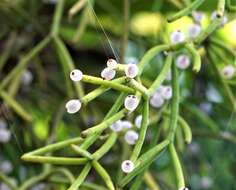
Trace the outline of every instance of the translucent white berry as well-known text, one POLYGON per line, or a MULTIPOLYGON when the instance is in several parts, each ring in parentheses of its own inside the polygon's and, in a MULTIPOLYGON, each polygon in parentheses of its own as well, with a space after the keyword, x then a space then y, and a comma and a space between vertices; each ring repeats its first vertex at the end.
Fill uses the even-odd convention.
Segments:
POLYGON ((195 38, 200 34, 201 30, 201 26, 197 24, 192 24, 194 25, 189 26, 188 30, 188 34, 190 38, 195 38))
POLYGON ((70 76, 71 80, 76 82, 82 80, 83 74, 81 70, 76 69, 72 71, 71 70, 70 76))
POLYGON ((170 86, 164 86, 164 88, 162 92, 162 97, 167 100, 168 100, 172 98, 172 87, 170 86))
POLYGON ((180 188, 178 189, 180 190, 190 190, 186 187, 182 187, 180 188))
POLYGON ((76 99, 71 99, 73 100, 68 101, 65 106, 67 110, 68 113, 73 114, 79 111, 81 107, 81 103, 80 100, 76 99))
POLYGON ((108 59, 107 63, 107 67, 111 69, 113 69, 117 68, 117 64, 118 64, 116 60, 112 59, 108 59))
POLYGON ((189 56, 185 55, 186 54, 182 54, 178 56, 176 60, 176 65, 178 68, 183 70, 188 68, 190 64, 190 60, 189 56))
POLYGON ((128 129, 132 128, 132 123, 131 122, 127 120, 123 120, 121 124, 123 129, 128 129))
POLYGON ((33 76, 31 72, 32 71, 26 70, 22 73, 21 80, 22 84, 26 86, 30 84, 31 83, 33 79, 33 76))
POLYGON ((125 108, 130 111, 133 111, 138 107, 139 103, 139 99, 134 95, 128 95, 125 100, 124 103, 125 108))
POLYGON ((122 131, 123 127, 122 126, 122 122, 123 121, 119 120, 117 121, 110 126, 110 127, 114 132, 118 132, 122 131))
POLYGON ((104 69, 103 69, 101 73, 101 77, 105 79, 106 80, 111 80, 115 77, 116 73, 116 71, 108 67, 104 69))
POLYGON ((7 126, 6 122, 2 119, 0 119, 0 129, 5 129, 7 126))
POLYGON ((11 133, 8 129, 0 128, 0 143, 6 143, 10 140, 11 136, 11 133))
POLYGON ((201 23, 204 17, 204 13, 199 11, 194 11, 192 14, 193 18, 196 23, 201 23))
POLYGON ((138 129, 139 128, 141 127, 142 119, 142 115, 138 115, 135 119, 135 125, 138 129))
POLYGON ((227 65, 229 66, 225 66, 222 70, 222 76, 226 79, 230 79, 234 76, 236 69, 231 65, 227 65))
POLYGON ((125 68, 125 73, 128 78, 135 78, 138 74, 138 66, 135 64, 127 64, 125 68))
POLYGON ((7 161, 2 161, 1 165, 0 166, 0 171, 1 171, 6 174, 8 174, 13 170, 13 166, 12 166, 11 162, 10 162, 6 160, 7 161))
POLYGON ((180 43, 184 41, 185 39, 185 37, 184 33, 178 30, 173 32, 172 32, 170 36, 171 43, 174 44, 180 43))
POLYGON ((213 180, 209 177, 207 176, 205 176, 201 178, 200 184, 203 190, 204 189, 210 189, 211 188, 213 184, 213 180))
MULTIPOLYGON (((225 15, 224 15, 221 22, 221 26, 223 27, 228 21, 228 17, 225 15)), ((217 13, 215 10, 211 15, 211 20, 215 20, 217 17, 217 13)))
POLYGON ((130 145, 134 145, 138 139, 139 136, 138 133, 132 130, 128 130, 130 131, 127 131, 124 137, 125 141, 130 145))
POLYGON ((130 160, 126 160, 122 162, 121 167, 122 171, 125 173, 129 173, 133 171, 134 169, 134 163, 130 160))
POLYGON ((152 107, 157 108, 159 108, 163 106, 164 102, 164 100, 161 94, 159 93, 155 93, 150 99, 150 103, 152 107))

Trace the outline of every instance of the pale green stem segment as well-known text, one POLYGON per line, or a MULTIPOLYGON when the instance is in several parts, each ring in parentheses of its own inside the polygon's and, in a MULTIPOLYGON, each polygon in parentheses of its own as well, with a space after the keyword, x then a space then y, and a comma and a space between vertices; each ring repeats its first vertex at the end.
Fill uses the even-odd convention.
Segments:
POLYGON ((51 30, 51 34, 52 36, 56 36, 58 33, 60 25, 60 22, 63 14, 63 10, 65 2, 65 0, 58 0, 56 7, 56 9, 54 13, 53 22, 51 30))
POLYGON ((169 142, 170 141, 166 140, 161 143, 157 145, 142 155, 140 157, 136 162, 134 170, 124 177, 119 184, 119 188, 120 186, 121 188, 128 184, 132 179, 144 170, 156 159, 159 154, 169 143, 169 142))
POLYGON ((130 87, 131 87, 140 92, 142 95, 144 99, 148 99, 149 98, 148 91, 145 86, 144 86, 140 83, 138 82, 134 79, 129 79, 129 83, 128 83, 130 87))
POLYGON ((236 5, 232 5, 232 0, 226 0, 227 9, 230 11, 235 12, 236 10, 236 5))
POLYGON ((32 122, 33 119, 30 113, 27 112, 21 105, 5 92, 2 90, 0 90, 0 96, 8 106, 12 108, 16 113, 26 121, 28 122, 32 122))
POLYGON ((174 141, 175 131, 176 131, 178 118, 179 112, 179 92, 178 75, 178 71, 176 65, 177 64, 172 64, 172 70, 171 68, 172 75, 172 79, 171 84, 172 82, 173 95, 171 101, 171 115, 170 119, 169 132, 168 139, 172 142, 174 141))
POLYGON ((98 163, 98 162, 94 160, 93 162, 92 160, 92 164, 94 168, 97 172, 102 178, 107 186, 109 190, 115 190, 115 188, 111 179, 109 175, 106 170, 102 167, 102 165, 98 163))
MULTIPOLYGON (((105 87, 101 86, 102 87, 99 87, 87 94, 81 98, 81 102, 84 104, 87 104, 88 103, 100 95, 104 93, 110 89, 109 87, 105 87)), ((124 82, 125 81, 125 77, 122 77, 112 80, 114 82, 120 84, 124 82)))
POLYGON ((153 95, 153 94, 162 83, 165 79, 169 71, 170 71, 171 65, 173 61, 173 56, 171 52, 170 52, 167 57, 165 62, 159 74, 148 90, 148 94, 149 96, 153 95))
POLYGON ((77 13, 86 5, 88 0, 79 0, 70 8, 69 13, 69 17, 70 19, 77 13))
POLYGON ((169 145, 169 149, 170 155, 172 160, 176 175, 177 183, 178 188, 182 188, 185 187, 185 182, 183 172, 180 161, 177 154, 176 150, 173 144, 174 143, 170 143, 169 145))
MULTIPOLYGON (((70 72, 74 69, 75 69, 75 65, 73 60, 68 50, 63 41, 59 38, 55 36, 54 38, 53 36, 53 40, 55 44, 56 50, 60 60, 64 73, 67 84, 70 85, 71 83, 69 77, 70 72)), ((84 92, 82 87, 81 82, 73 82, 76 92, 79 98, 83 97, 84 96, 84 92)))
POLYGON ((91 169, 92 165, 91 167, 91 163, 87 163, 81 172, 79 176, 74 182, 67 190, 77 190, 81 185, 84 181, 86 177, 91 169))
MULTIPOLYGON (((186 143, 190 144, 192 140, 192 134, 191 129, 187 122, 180 116, 178 116, 178 124, 182 129, 184 133, 186 143)), ((170 117, 170 113, 165 111, 163 113, 164 116, 170 117)))
POLYGON ((223 17, 225 9, 226 0, 218 0, 217 12, 217 16, 219 17, 223 17))
POLYGON ((93 158, 92 154, 85 150, 76 145, 72 144, 71 147, 75 152, 84 157, 90 160, 93 160, 93 158))
POLYGON ((134 161, 132 162, 136 162, 136 161, 138 158, 142 149, 145 139, 148 126, 149 118, 149 100, 145 100, 143 104, 142 117, 141 127, 140 129, 139 136, 132 153, 131 156, 130 160, 134 161))
POLYGON ((192 55, 193 61, 193 71, 197 73, 198 72, 200 71, 201 67, 201 57, 197 50, 195 48, 193 44, 186 44, 186 48, 190 53, 192 55))
POLYGON ((105 120, 101 123, 82 132, 83 135, 90 135, 94 133, 98 133, 104 130, 114 123, 115 122, 124 117, 125 115, 128 111, 126 109, 122 109, 122 110, 115 114, 111 117, 110 118, 105 120))
MULTIPOLYGON (((131 93, 135 93, 135 90, 131 88, 124 85, 119 84, 113 81, 104 80, 104 79, 97 77, 95 77, 87 75, 83 75, 82 81, 88 83, 99 85, 106 86, 104 87, 109 87, 122 92, 131 93)), ((124 77, 124 81, 125 83, 125 79, 124 77)))
POLYGON ((47 37, 35 46, 29 53, 24 56, 21 60, 14 68, 4 79, 0 84, 0 90, 4 88, 16 75, 27 67, 27 65, 31 59, 35 57, 40 51, 47 46, 51 39, 50 36, 47 36, 47 37))
POLYGON ((172 22, 175 21, 184 16, 186 16, 192 13, 192 11, 197 9, 204 1, 205 0, 196 0, 193 2, 188 6, 177 13, 176 14, 169 17, 167 19, 168 22, 172 22))
POLYGON ((13 190, 17 190, 17 188, 12 182, 10 178, 0 171, 0 178, 1 182, 3 182, 9 187, 13 190))
POLYGON ((203 31, 195 38, 194 43, 198 45, 199 45, 204 41, 221 25, 222 19, 223 18, 217 18, 213 20, 205 30, 201 30, 203 31))
POLYGON ((113 132, 114 133, 111 133, 109 137, 103 145, 92 155, 93 159, 98 160, 108 152, 114 145, 117 139, 117 133, 113 132))

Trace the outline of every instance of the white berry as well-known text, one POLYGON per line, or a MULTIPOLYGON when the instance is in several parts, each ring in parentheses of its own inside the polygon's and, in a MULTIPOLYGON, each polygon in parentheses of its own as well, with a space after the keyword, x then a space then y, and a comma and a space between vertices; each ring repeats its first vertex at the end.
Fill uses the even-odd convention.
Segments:
POLYGON ((83 74, 81 70, 76 69, 72 71, 71 70, 70 76, 71 80, 77 82, 81 80, 82 80, 83 74))
POLYGON ((192 14, 193 18, 196 23, 201 23, 204 17, 204 13, 198 11, 194 11, 192 14))
POLYGON ((150 99, 150 103, 152 107, 157 108, 158 108, 162 107, 164 103, 164 99, 163 99, 162 95, 158 94, 160 93, 155 93, 150 99))
POLYGON ((229 66, 225 66, 222 70, 222 74, 225 79, 231 79, 234 75, 236 70, 235 69, 232 65, 227 65, 229 66))
POLYGON ((185 39, 185 37, 184 33, 178 30, 173 32, 172 32, 170 36, 171 43, 174 44, 180 43, 184 41, 185 39))
POLYGON ((68 113, 73 114, 79 111, 81 107, 81 103, 80 100, 76 99, 71 99, 73 100, 68 101, 65 106, 67 110, 68 113))
POLYGON ((111 80, 115 77, 116 73, 116 71, 108 67, 104 69, 103 69, 101 73, 101 77, 105 79, 106 80, 111 80))
POLYGON ((124 121, 121 121, 122 128, 124 129, 128 129, 132 128, 132 123, 131 122, 127 120, 122 120, 124 121))
POLYGON ((2 129, 1 127, 0 132, 0 143, 6 143, 10 140, 11 136, 11 132, 7 129, 2 128, 4 129, 2 129))
POLYGON ((117 64, 118 64, 116 60, 112 59, 108 59, 107 63, 107 67, 111 69, 113 69, 117 68, 117 64))
POLYGON ((190 190, 186 187, 182 187, 180 188, 178 189, 180 190, 190 190))
POLYGON ((124 137, 125 141, 130 145, 134 145, 138 139, 139 136, 138 133, 132 130, 128 130, 130 131, 127 131, 124 137))
POLYGON ((164 88, 162 92, 162 97, 167 100, 168 100, 172 98, 172 87, 170 86, 164 86, 164 88))
POLYGON ((192 24, 194 25, 189 26, 188 30, 188 34, 190 38, 195 38, 200 34, 201 30, 201 26, 197 24, 192 24))
POLYGON ((119 132, 123 130, 121 129, 123 129, 121 120, 119 120, 117 121, 110 126, 110 128, 115 132, 119 132))
POLYGON ((125 173, 129 173, 133 171, 134 169, 134 163, 130 160, 126 160, 122 162, 121 167, 122 171, 125 173))
MULTIPOLYGON (((228 21, 228 17, 225 15, 224 15, 221 22, 221 26, 223 27, 228 21)), ((215 20, 217 17, 217 13, 215 10, 211 15, 211 20, 215 20)))
POLYGON ((139 99, 134 95, 128 95, 125 100, 124 103, 125 108, 130 111, 133 111, 138 107, 139 103, 139 99))
POLYGON ((0 129, 5 129, 7 126, 6 122, 2 119, 0 119, 0 129))
POLYGON ((188 68, 190 64, 190 60, 189 56, 185 55, 186 54, 182 54, 178 56, 176 60, 176 65, 179 69, 183 70, 188 68))
POLYGON ((12 166, 11 162, 10 162, 6 160, 7 161, 2 161, 1 165, 0 166, 0 171, 1 171, 6 174, 8 174, 13 170, 13 166, 12 166))
POLYGON ((135 64, 127 64, 125 68, 125 73, 128 78, 135 78, 138 74, 138 66, 135 64))
POLYGON ((142 115, 138 115, 135 119, 135 125, 138 129, 139 128, 141 127, 142 119, 142 115))
POLYGON ((31 83, 33 79, 33 76, 31 72, 32 71, 26 70, 22 73, 21 80, 22 84, 26 86, 30 84, 31 83))

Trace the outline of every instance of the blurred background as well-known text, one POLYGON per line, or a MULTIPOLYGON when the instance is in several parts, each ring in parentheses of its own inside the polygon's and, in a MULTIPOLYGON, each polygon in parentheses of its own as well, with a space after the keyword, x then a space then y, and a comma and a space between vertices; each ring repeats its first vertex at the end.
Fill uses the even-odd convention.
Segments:
MULTIPOLYGON (((43 170, 39 164, 30 164, 20 160, 22 154, 43 146, 50 142, 63 140, 78 136, 82 130, 100 122, 117 98, 118 93, 114 91, 107 92, 90 103, 78 113, 74 115, 65 114, 65 102, 71 97, 75 96, 71 83, 68 79, 69 73, 65 67, 63 57, 54 44, 50 43, 34 56, 29 56, 37 45, 49 34, 53 21, 53 16, 57 0, 0 0, 0 119, 0 171, 9 176, 15 183, 20 184, 29 177, 37 175, 43 170), (13 73, 11 79, 5 80, 16 66, 22 62, 26 62, 13 73)), ((148 49, 159 44, 168 43, 170 33, 175 30, 180 30, 187 32, 188 28, 193 22, 192 17, 185 17, 171 24, 166 22, 166 17, 182 8, 184 4, 180 1, 156 0, 130 0, 129 35, 126 52, 122 56, 122 46, 124 35, 124 8, 123 1, 117 0, 95 0, 82 7, 80 11, 71 18, 68 16, 68 12, 76 1, 68 0, 65 4, 59 32, 60 37, 76 67, 86 74, 98 76, 109 58, 114 58, 125 63, 137 63, 148 49)), ((193 131, 193 141, 189 146, 180 141, 177 144, 188 185, 192 190, 210 189, 215 190, 236 190, 236 152, 235 148, 236 138, 236 118, 235 113, 224 89, 216 76, 215 72, 203 50, 203 65, 200 73, 196 74, 189 69, 180 73, 181 97, 180 115, 188 122, 193 131)), ((150 170, 162 190, 169 190, 174 189, 174 176, 168 155, 164 153, 153 165, 150 170)), ((212 35, 235 51, 236 45, 236 22, 234 14, 227 14, 228 23, 212 35)), ((115 178, 113 174, 119 166, 120 152, 122 145, 121 139, 111 152, 102 159, 105 168, 109 168, 109 172, 115 178)), ((163 63, 164 55, 160 54, 154 58, 144 72, 143 78, 144 84, 148 84, 155 79, 163 63)), ((199 8, 205 15, 202 24, 202 28, 206 28, 211 21, 210 18, 212 13, 216 8, 216 0, 208 0, 199 8)), ((227 63, 234 62, 235 58, 229 55, 221 48, 216 49, 220 56, 217 63, 220 68, 227 63)), ((39 189, 65 189, 66 185, 46 180, 35 186, 39 189)), ((236 95, 236 79, 228 83, 234 95, 236 95)), ((82 84, 86 94, 96 88, 92 85, 82 84)), ((153 108, 150 113, 154 117, 158 110, 153 108)), ((96 181, 92 172, 88 180, 96 181)), ((61 151, 60 155, 72 154, 71 152, 61 151)), ((158 127, 161 122, 153 123, 151 127, 158 127)), ((148 137, 151 133, 151 128, 148 132, 146 146, 149 142, 148 137)), ((75 173, 79 168, 68 168, 75 173)), ((5 190, 3 186, 0 181, 0 189, 5 190)), ((144 183, 141 189, 147 189, 144 183)), ((128 119, 132 120, 133 116, 128 119)))

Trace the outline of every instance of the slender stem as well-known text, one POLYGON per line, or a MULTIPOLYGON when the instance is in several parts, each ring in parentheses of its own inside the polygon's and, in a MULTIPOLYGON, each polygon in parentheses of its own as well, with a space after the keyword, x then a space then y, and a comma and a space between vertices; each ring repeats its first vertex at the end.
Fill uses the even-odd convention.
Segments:
POLYGON ((85 150, 76 145, 72 144, 71 147, 75 152, 84 157, 90 160, 93 160, 94 159, 92 155, 92 154, 85 150))
POLYGON ((218 0, 217 12, 217 16, 219 17, 223 17, 225 9, 226 0, 218 0))
POLYGON ((197 50, 195 48, 193 44, 187 44, 186 47, 187 50, 189 51, 193 58, 193 71, 197 72, 196 73, 200 71, 201 67, 201 57, 197 50))
POLYGON ((170 154, 174 167, 177 180, 177 184, 178 188, 182 188, 185 187, 185 182, 183 172, 180 161, 179 160, 176 150, 172 142, 171 144, 170 142, 169 146, 169 150, 170 154))
POLYGON ((48 45, 51 39, 50 36, 47 36, 47 37, 35 46, 29 53, 25 55, 17 65, 4 79, 0 84, 0 90, 5 87, 6 87, 7 83, 8 85, 10 81, 11 80, 20 72, 27 67, 27 65, 31 59, 35 57, 43 48, 48 45))
POLYGON ((145 86, 144 86, 140 83, 138 82, 134 79, 130 79, 129 84, 128 82, 129 86, 138 91, 141 93, 144 99, 148 99, 149 98, 148 91, 145 86))
POLYGON ((88 0, 77 0, 77 2, 70 8, 69 13, 69 17, 70 19, 83 8, 86 4, 88 0))
MULTIPOLYGON (((131 88, 117 83, 113 81, 104 80, 104 79, 97 77, 95 77, 87 75, 83 75, 82 81, 88 83, 100 85, 107 87, 109 87, 122 92, 131 93, 135 93, 135 90, 131 88)), ((125 83, 125 78, 124 81, 125 83)))
POLYGON ((74 182, 67 190, 77 190, 81 185, 84 181, 86 177, 91 169, 91 163, 87 163, 76 180, 74 182))
POLYGON ((178 72, 177 68, 175 64, 172 64, 172 70, 171 68, 172 74, 172 84, 173 94, 171 102, 171 114, 170 121, 169 132, 168 139, 173 142, 174 141, 175 131, 177 127, 178 116, 179 112, 179 91, 178 76, 178 72))
POLYGON ((17 188, 12 182, 10 178, 5 175, 5 174, 0 171, 0 178, 1 182, 3 182, 9 187, 13 190, 17 190, 17 188))
POLYGON ((115 122, 120 119, 124 117, 127 112, 127 110, 126 109, 122 109, 122 110, 114 115, 108 119, 105 120, 101 123, 84 131, 81 133, 84 135, 89 135, 94 133, 98 133, 104 130, 114 123, 115 122))
POLYGON ((158 185, 153 177, 150 172, 145 172, 144 176, 144 180, 147 185, 149 188, 149 189, 154 190, 160 190, 160 189, 159 185, 158 185))
POLYGON ((102 178, 106 184, 109 190, 115 190, 115 188, 111 179, 109 175, 106 170, 102 167, 102 165, 98 163, 98 162, 94 160, 93 162, 92 160, 92 164, 94 168, 97 172, 102 178))
POLYGON ((195 10, 205 1, 203 0, 196 0, 193 2, 188 6, 177 13, 176 14, 169 17, 167 19, 168 22, 172 22, 179 19, 180 18, 187 15, 191 14, 193 10, 195 10))
POLYGON ((9 106, 20 116, 26 121, 28 122, 32 122, 33 119, 30 113, 27 112, 21 105, 5 92, 2 90, 0 90, 0 96, 8 106, 9 106))
POLYGON ((148 90, 148 93, 150 97, 157 89, 162 83, 165 79, 167 75, 168 72, 170 71, 171 65, 173 61, 173 57, 172 53, 169 53, 163 66, 159 74, 152 84, 148 90))
POLYGON ((58 0, 56 8, 54 13, 53 22, 51 30, 51 34, 52 36, 56 36, 58 34, 61 20, 63 14, 63 10, 65 2, 65 0, 58 0))
POLYGON ((131 161, 136 162, 137 158, 138 158, 140 153, 143 146, 143 145, 145 138, 148 126, 149 118, 149 100, 145 100, 143 104, 142 119, 141 127, 140 130, 139 137, 135 145, 133 152, 132 152, 130 160, 133 160, 131 161))
POLYGON ((123 33, 123 37, 121 51, 121 63, 124 64, 125 64, 125 56, 128 43, 129 31, 129 26, 130 22, 129 24, 130 4, 130 0, 123 0, 124 17, 124 21, 123 24, 124 22, 123 33))

